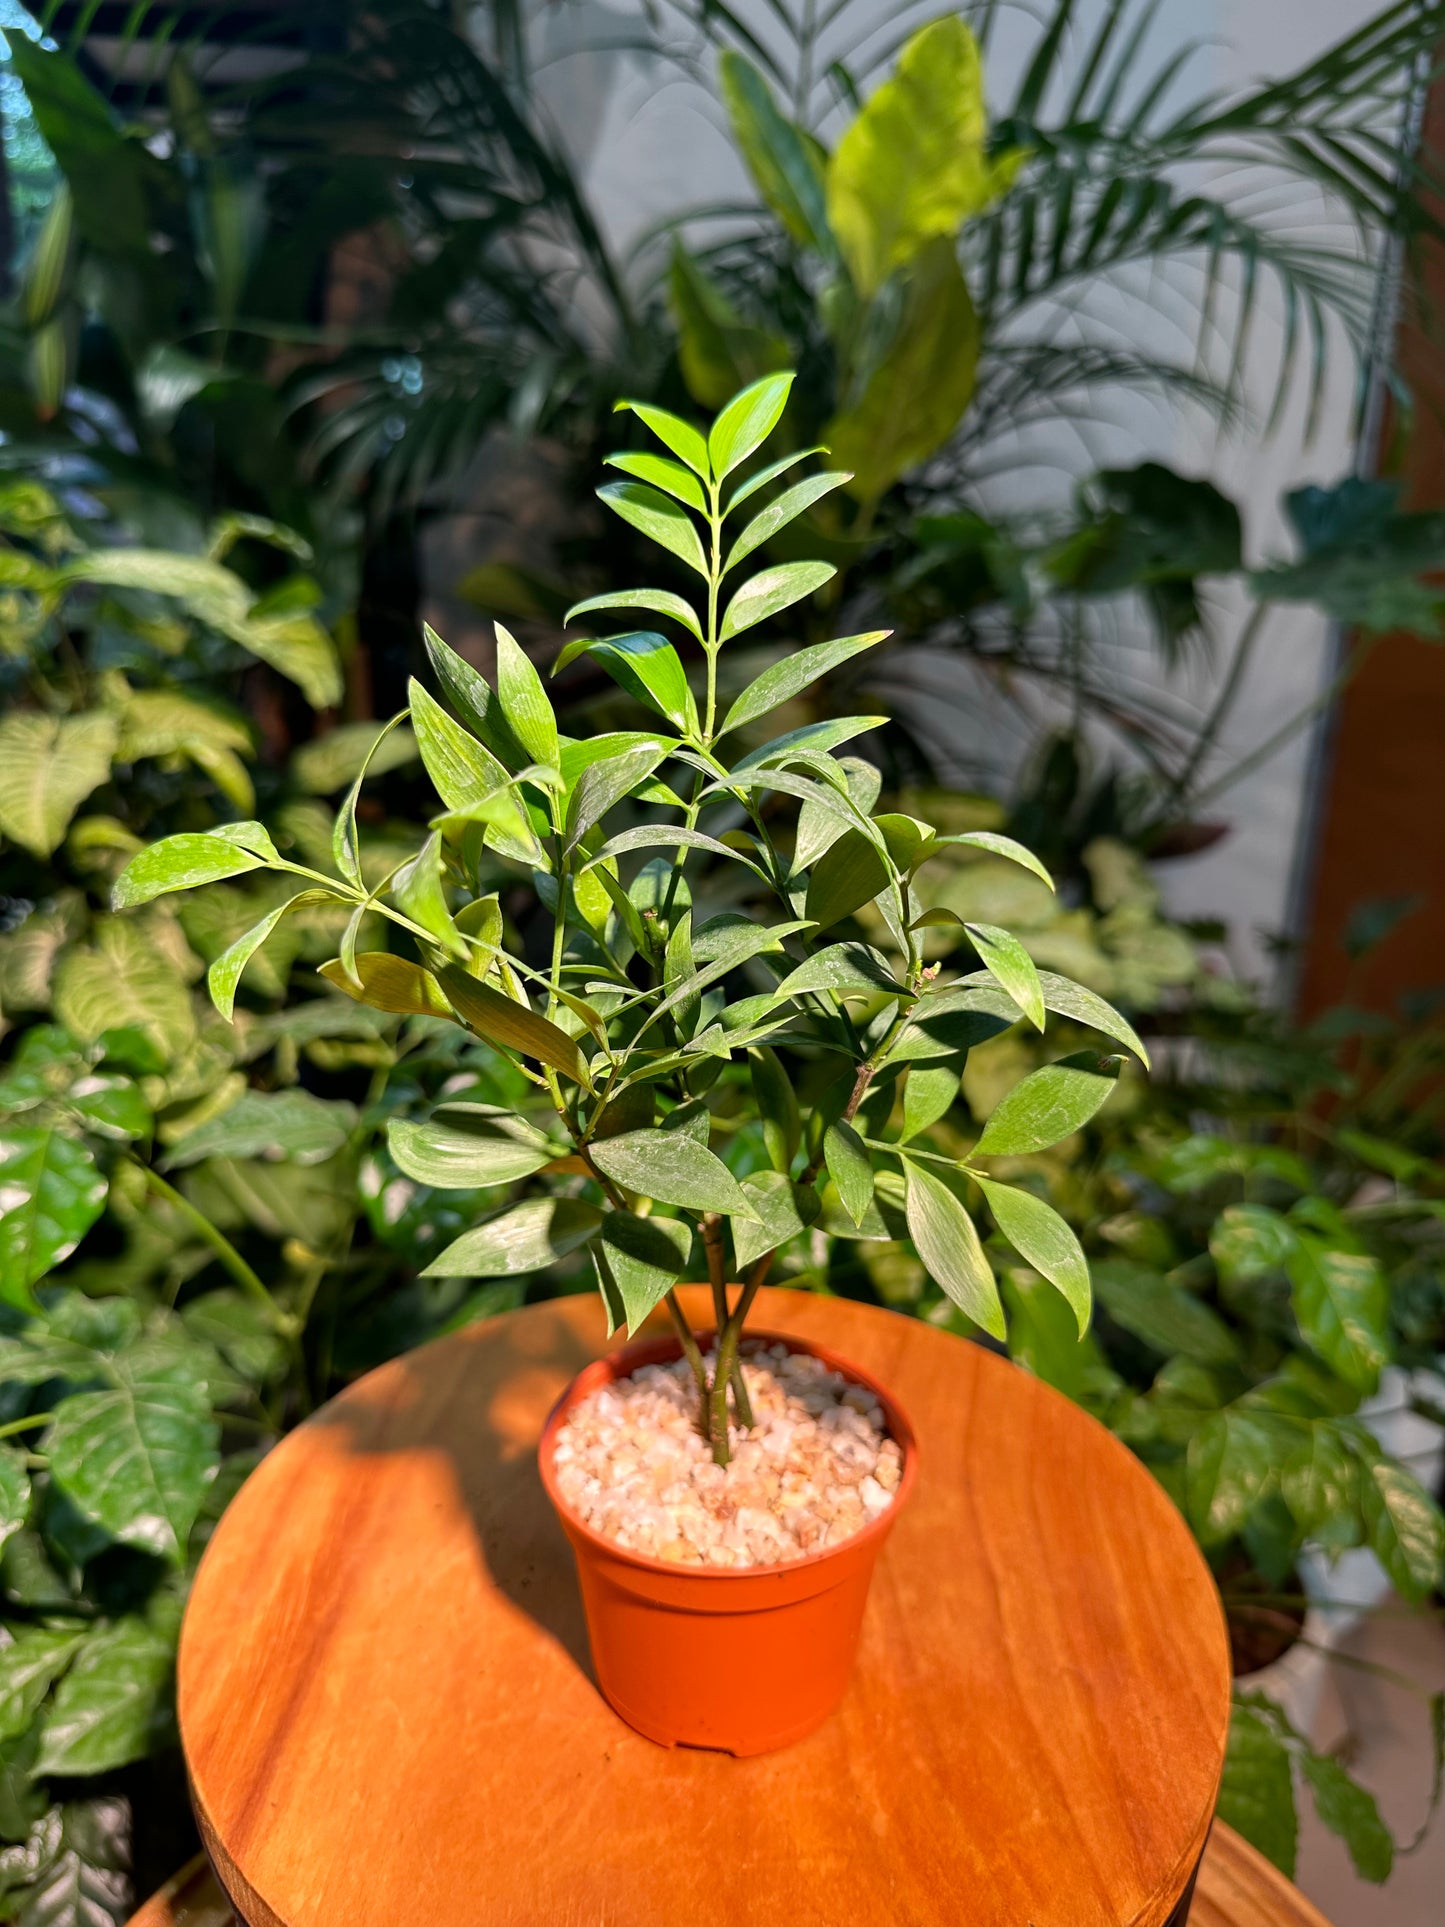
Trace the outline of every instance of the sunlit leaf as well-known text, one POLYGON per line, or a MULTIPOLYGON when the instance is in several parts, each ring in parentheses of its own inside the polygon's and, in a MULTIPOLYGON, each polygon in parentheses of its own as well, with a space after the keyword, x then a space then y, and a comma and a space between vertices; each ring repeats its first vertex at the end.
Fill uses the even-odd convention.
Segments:
POLYGON ((909 1234, 932 1278, 969 1318, 997 1339, 1006 1338, 1005 1318, 994 1277, 970 1214, 944 1182, 928 1170, 911 1162, 906 1164, 907 1191, 906 1211, 909 1234))

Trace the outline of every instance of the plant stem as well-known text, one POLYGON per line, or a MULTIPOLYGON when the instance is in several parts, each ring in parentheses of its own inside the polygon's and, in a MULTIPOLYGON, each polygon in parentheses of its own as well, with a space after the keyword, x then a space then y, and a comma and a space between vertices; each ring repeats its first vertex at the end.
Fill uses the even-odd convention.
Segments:
POLYGON ((1238 638, 1230 665, 1208 716, 1183 766, 1171 787, 1171 802, 1176 809, 1188 806, 1190 788, 1214 745, 1229 715, 1269 613, 1270 605, 1261 602, 1252 613, 1238 638))
POLYGON ((723 1329, 719 1332, 717 1357, 709 1403, 709 1431, 714 1463, 724 1467, 731 1461, 727 1413, 727 1387, 738 1365, 738 1350, 746 1317, 771 1265, 773 1254, 769 1253, 758 1261, 723 1329))
POLYGON ((1330 707, 1359 670, 1378 638, 1366 637, 1356 644, 1344 666, 1319 695, 1264 742, 1210 784, 1193 799, 1196 808, 1210 802, 1269 760, 1295 736, 1319 715, 1330 707))
POLYGON ((702 1221, 702 1232, 707 1258, 716 1329, 720 1337, 728 1317, 728 1310, 725 1283, 725 1263, 719 1215, 713 1212, 704 1213, 702 1221))
POLYGON ((128 1160, 137 1169, 154 1192, 178 1211, 241 1287, 265 1308, 276 1330, 287 1338, 295 1338, 298 1329, 296 1320, 280 1306, 259 1276, 224 1235, 203 1213, 140 1158, 127 1154, 128 1160))
POLYGON ((56 1415, 50 1411, 17 1419, 0 1426, 0 1439, 7 1438, 31 1430, 39 1429, 53 1421, 56 1415))
POLYGON ((709 1407, 709 1384, 702 1355, 673 1288, 666 1292, 664 1300, 677 1332, 683 1353, 693 1374, 701 1405, 700 1419, 701 1429, 705 1438, 711 1438, 709 1407))

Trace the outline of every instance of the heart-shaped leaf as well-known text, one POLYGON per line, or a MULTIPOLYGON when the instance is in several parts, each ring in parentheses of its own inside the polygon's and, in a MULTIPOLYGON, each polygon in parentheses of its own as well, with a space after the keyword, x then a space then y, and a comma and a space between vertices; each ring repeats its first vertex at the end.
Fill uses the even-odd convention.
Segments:
POLYGON ((64 1400, 45 1438, 52 1476, 81 1512, 117 1540, 178 1563, 183 1559, 186 1542, 218 1460, 218 1429, 204 1391, 191 1384, 171 1381, 134 1384, 76 1394, 64 1400))
POLYGON ((0 1299, 26 1312, 36 1309, 31 1288, 71 1252, 99 1216, 107 1194, 107 1184, 86 1146, 51 1126, 8 1131, 0 1140, 0 1196, 5 1202, 0 1214, 0 1299))

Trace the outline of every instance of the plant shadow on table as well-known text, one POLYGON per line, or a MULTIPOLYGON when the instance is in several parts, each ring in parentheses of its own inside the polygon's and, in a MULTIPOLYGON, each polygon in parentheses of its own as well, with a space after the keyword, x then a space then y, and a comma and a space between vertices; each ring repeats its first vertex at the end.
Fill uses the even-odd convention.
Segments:
POLYGON ((542 1484, 535 1447, 546 1416, 565 1386, 594 1355, 565 1321, 537 1307, 529 1314, 510 1314, 397 1358, 317 1414, 310 1424, 345 1436, 347 1450, 361 1455, 428 1452, 446 1457, 489 1584, 543 1629, 595 1685, 583 1608, 570 1546, 542 1484))

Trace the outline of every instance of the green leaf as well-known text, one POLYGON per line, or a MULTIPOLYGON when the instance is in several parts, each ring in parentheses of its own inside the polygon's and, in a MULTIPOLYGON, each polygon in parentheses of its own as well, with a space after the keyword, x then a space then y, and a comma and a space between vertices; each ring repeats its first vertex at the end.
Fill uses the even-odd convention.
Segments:
POLYGON ((433 830, 416 856, 395 873, 391 888, 393 900, 398 909, 429 934, 439 946, 454 956, 465 957, 469 949, 458 930, 447 902, 442 877, 443 849, 441 831, 433 830))
POLYGON ((560 751, 555 715, 538 671, 510 633, 499 622, 496 627, 497 667, 497 701, 509 729, 532 760, 548 769, 559 766, 560 751))
POLYGON ((668 279, 668 297, 677 325, 679 362, 689 393, 708 407, 720 406, 741 384, 769 371, 785 368, 793 356, 786 337, 775 329, 750 323, 718 284, 675 238, 668 279))
POLYGON ((329 900, 322 892, 305 891, 278 906, 240 936, 211 964, 207 974, 207 985, 213 1004, 220 1015, 228 1021, 233 1021, 235 996, 245 967, 286 915, 298 905, 329 900))
MULTIPOLYGON (((731 777, 785 760, 796 751, 809 750, 819 753, 826 753, 863 734, 881 728, 891 720, 885 716, 860 717, 855 716, 808 724, 762 744, 742 756, 733 767, 731 777)), ((839 766, 846 778, 848 763, 861 764, 861 759, 840 759, 839 766)))
POLYGON ((809 875, 806 899, 806 915, 822 930, 828 929, 880 895, 893 879, 889 864, 873 840, 858 829, 846 829, 815 862, 809 875))
POLYGON ((59 845, 79 804, 109 776, 119 730, 113 716, 95 711, 62 718, 14 709, 0 721, 0 831, 36 857, 47 858, 59 845))
POLYGON ((758 867, 736 850, 703 832, 688 829, 685 825, 639 825, 608 840, 584 867, 591 870, 617 856, 648 848, 678 849, 686 847, 707 849, 713 854, 758 872, 758 867))
POLYGON ((1017 1364, 1078 1403, 1084 1403, 1106 1369, 1100 1349, 1087 1335, 1081 1340, 1073 1314, 1058 1293, 1041 1277, 1020 1267, 1006 1267, 1001 1274, 1001 1287, 1008 1318, 1010 1358, 1017 1364))
POLYGON ((627 400, 616 403, 616 410, 630 410, 676 455, 698 475, 706 480, 711 474, 706 440, 700 431, 678 416, 650 404, 627 400))
POLYGON ((195 1037, 195 1019, 187 986, 157 938, 157 927, 145 919, 121 915, 101 918, 94 924, 91 944, 67 946, 62 952, 53 979, 53 1007, 57 1017, 78 1041, 91 1042, 110 1030, 129 1027, 142 1032, 169 1064, 190 1047, 195 1037))
POLYGON ((616 1183, 638 1195, 664 1204, 749 1218, 755 1215, 747 1196, 719 1158, 689 1134, 658 1129, 646 1129, 615 1136, 592 1146, 591 1155, 598 1168, 616 1183))
POLYGON ((50 1126, 10 1131, 0 1138, 0 1289, 0 1300, 26 1312, 36 1309, 31 1288, 72 1252, 103 1210, 108 1184, 85 1146, 50 1126))
POLYGON ((394 1161, 406 1175, 421 1183, 445 1189, 466 1189, 516 1181, 540 1169, 562 1154, 535 1126, 495 1106, 458 1103, 443 1105, 424 1123, 393 1119, 387 1125, 388 1144, 394 1161))
POLYGON ((1045 1028, 1045 1006, 1036 968, 1027 950, 1018 938, 1002 927, 968 921, 963 927, 986 965, 988 973, 1007 993, 1039 1031, 1045 1028))
POLYGON ((905 1160, 907 1226, 917 1252, 932 1278, 966 1315, 996 1339, 1006 1338, 1006 1325, 997 1286, 972 1218, 947 1185, 933 1173, 905 1160))
POLYGON ((1312 1793, 1317 1814, 1323 1824, 1344 1841, 1357 1874, 1378 1885, 1388 1881, 1393 1869, 1395 1849, 1393 1838, 1382 1820, 1374 1797, 1347 1773, 1337 1760, 1306 1747, 1301 1754, 1301 1766, 1312 1793))
POLYGON ((422 1276, 507 1277, 540 1270, 562 1260, 594 1237, 605 1215, 597 1207, 578 1199, 539 1197, 520 1202, 462 1235, 425 1269, 422 1276))
POLYGON ((529 759, 506 723, 499 702, 483 676, 438 636, 430 625, 422 625, 429 660, 445 698, 462 723, 504 765, 517 770, 529 759))
POLYGON ((893 1062, 900 1064, 943 1058, 953 1058, 999 1035, 1018 1021, 1017 1005, 985 974, 985 983, 963 990, 956 986, 919 1002, 890 1054, 893 1062))
POLYGON ((874 368, 856 402, 841 410, 824 432, 839 466, 852 472, 851 494, 866 502, 876 501, 905 473, 938 451, 951 438, 975 389, 982 327, 951 241, 941 239, 928 245, 911 265, 905 280, 902 312, 888 350, 874 368))
POLYGON ((785 977, 774 992, 775 999, 796 998, 811 992, 830 991, 843 995, 885 995, 903 997, 909 993, 893 978, 888 960, 879 952, 862 943, 851 942, 831 945, 817 952, 785 977))
POLYGON ((1372 1391, 1390 1354, 1388 1286, 1378 1260, 1366 1253, 1331 1249, 1320 1237, 1300 1232, 1284 1263, 1292 1286, 1292 1304, 1301 1333, 1311 1348, 1347 1383, 1365 1392, 1372 1391))
POLYGON ((1277 1729, 1275 1709, 1261 1698, 1257 1701, 1236 1699, 1232 1712, 1227 1751, 1217 1810, 1219 1819, 1236 1830, 1289 1878, 1294 1878, 1298 1832, 1290 1754, 1277 1729))
POLYGON ((1381 1456, 1371 1456, 1363 1468, 1362 1485, 1365 1518, 1370 1544, 1395 1587, 1404 1598, 1419 1604, 1439 1583, 1445 1555, 1445 1519, 1426 1491, 1404 1466, 1381 1456))
POLYGON ((980 1177, 976 1178, 999 1229, 1024 1260, 1059 1290, 1073 1311, 1081 1338, 1087 1329, 1093 1305, 1088 1262, 1072 1227, 1046 1202, 1030 1192, 980 1177))
MULTIPOLYGON (((647 452, 619 451, 603 458, 604 465, 615 468, 629 476, 654 486, 701 513, 708 513, 707 498, 695 474, 682 464, 670 458, 647 452)), ((619 604, 611 598, 595 598, 589 606, 629 606, 625 603, 619 604)), ((572 611, 563 620, 570 624, 572 611)))
POLYGON ((887 639, 892 632, 885 630, 824 642, 793 651, 769 667, 742 692, 729 708, 719 733, 724 734, 753 721, 794 698, 821 677, 853 657, 887 639))
POLYGON ((1281 1426, 1267 1417, 1233 1405, 1207 1418, 1189 1442, 1186 1481, 1187 1508, 1190 1520, 1203 1545, 1218 1545, 1236 1537, 1275 1479, 1280 1458, 1281 1426))
POLYGON ((606 1212, 593 1251, 600 1267, 604 1267, 618 1298, 630 1336, 671 1289, 685 1274, 692 1246, 692 1228, 685 1223, 653 1216, 643 1219, 621 1209, 606 1212))
POLYGON ((957 846, 976 848, 1015 863, 1028 870, 1046 884, 1052 892, 1056 887, 1048 870, 1032 852, 1014 839, 998 833, 983 830, 935 837, 929 847, 929 854, 934 849, 957 846))
MULTIPOLYGON (((702 627, 692 605, 679 595, 668 591, 643 588, 592 596, 572 606, 564 616, 564 626, 570 626, 574 619, 582 614, 619 609, 641 609, 673 618, 684 626, 698 639, 702 639, 702 627)), ((553 668, 553 675, 564 665, 559 661, 553 668)))
POLYGON ((1360 1464, 1347 1448, 1337 1427, 1326 1420, 1308 1424, 1306 1442, 1287 1458, 1281 1470, 1281 1493, 1300 1531, 1318 1540, 1326 1539, 1332 1526, 1343 1520, 1349 1520, 1352 1538, 1356 1532, 1354 1521, 1362 1506, 1360 1464))
POLYGON ((600 500, 648 538, 673 554, 706 579, 708 564, 696 525, 681 505, 645 483, 628 480, 606 483, 596 491, 600 500))
POLYGON ((219 881, 261 867, 259 858, 220 835, 187 833, 169 837, 139 852, 126 866, 112 887, 112 907, 118 910, 145 903, 162 894, 219 881))
POLYGON ((180 1314, 186 1332, 220 1354, 244 1378, 258 1385, 271 1384, 285 1376, 292 1358, 286 1341, 277 1331, 269 1309, 241 1291, 230 1287, 209 1291, 189 1301, 180 1314))
POLYGON ((744 502, 775 480, 789 468, 813 455, 830 453, 827 448, 819 445, 802 449, 784 456, 762 468, 736 487, 725 508, 724 514, 727 518, 744 502))
POLYGON ((820 150, 810 136, 781 113, 761 72, 730 48, 720 55, 718 66, 719 83, 736 142, 762 196, 781 220, 794 241, 828 257, 835 254, 835 245, 828 225, 820 150))
POLYGON ((1119 1075, 1120 1060, 1101 1058, 1090 1051, 1045 1066, 1022 1079, 994 1109, 974 1150, 980 1155, 1027 1155, 1047 1148, 1082 1128, 1111 1095, 1119 1075))
POLYGON ((560 669, 571 652, 592 654, 613 679, 643 705, 668 719, 684 733, 696 733, 699 720, 683 666, 673 645, 657 632, 637 631, 615 639, 589 640, 569 645, 557 662, 560 669))
POLYGON ((264 1158, 307 1164, 319 1163, 335 1154, 345 1143, 356 1123, 356 1107, 343 1100, 321 1100, 301 1088, 269 1092, 247 1089, 225 1109, 171 1143, 165 1162, 169 1169, 188 1167, 213 1156, 237 1159, 264 1158))
POLYGON ((118 1540, 180 1564, 186 1542, 218 1460, 218 1429, 203 1391, 192 1384, 169 1382, 132 1384, 69 1396, 44 1436, 53 1478, 86 1517, 118 1540))
POLYGON ((1228 1207, 1214 1223, 1209 1236, 1209 1249, 1222 1279, 1229 1283, 1254 1284, 1282 1269, 1297 1247, 1298 1240, 1291 1224, 1280 1214, 1262 1205, 1244 1204, 1228 1207))
POLYGON ((1093 1267, 1094 1286, 1112 1321, 1166 1358, 1181 1355, 1205 1365, 1238 1364, 1239 1346, 1231 1329, 1211 1307, 1165 1277, 1125 1260, 1104 1260, 1093 1267))
POLYGON ((320 964, 318 972, 356 1002, 390 1013, 453 1017, 452 1008, 433 974, 412 962, 380 951, 355 956, 355 976, 349 976, 339 959, 320 964))
POLYGON ((669 753, 673 745, 655 739, 642 745, 590 763, 582 773, 569 797, 566 816, 566 851, 570 853, 590 828, 619 802, 631 794, 643 780, 651 774, 669 753))
MULTIPOLYGON (((1101 997, 1066 978, 1042 970, 1037 973, 1046 1009, 1095 1029, 1125 1045, 1147 1069, 1150 1062, 1146 1049, 1129 1023, 1101 997)), ((964 979, 966 983, 980 981, 976 976, 964 979)))
POLYGON ((769 567, 750 579, 736 591, 729 602, 720 633, 720 640, 724 642, 808 597, 836 575, 837 570, 831 563, 800 561, 769 567))
POLYGON ((795 377, 790 371, 766 375, 741 391, 719 413, 709 433, 708 452, 714 476, 720 481, 744 461, 770 434, 782 415, 795 377))
POLYGON ((892 77, 876 90, 841 138, 827 169, 827 214, 860 294, 873 296, 892 272, 909 263, 935 237, 953 237, 964 222, 987 209, 1010 185, 1022 156, 1016 152, 996 160, 990 154, 982 66, 976 37, 960 18, 949 15, 920 30, 906 42, 892 77))
POLYGON ((824 1138, 824 1150, 827 1169, 845 1209, 855 1226, 861 1226, 873 1202, 874 1192, 874 1175, 867 1151, 852 1124, 841 1119, 827 1127, 824 1138))
MULTIPOLYGON (((130 1869, 131 1816, 129 1802, 112 1794, 51 1808, 43 1814, 23 1848, 10 1850, 25 1860, 24 1886, 18 1886, 0 1874, 0 1883, 13 1886, 8 1902, 15 1927, 119 1927, 128 1917, 132 1900, 130 1869)), ((158 1745, 174 1736, 161 1728, 156 1735, 158 1745)))
POLYGON ((410 715, 425 767, 438 794, 450 811, 465 811, 482 803, 509 784, 509 771, 487 748, 443 710, 415 678, 408 685, 410 715))
POLYGON ((904 1084, 904 1121, 901 1141, 905 1142, 921 1134, 944 1117, 959 1095, 961 1073, 958 1060, 932 1066, 915 1064, 908 1070, 904 1084))
POLYGON ((589 1089, 591 1082, 587 1063, 574 1039, 556 1025, 488 985, 482 983, 457 966, 447 966, 435 974, 456 1013, 470 1028, 493 1042, 507 1046, 550 1066, 589 1089))
POLYGON ((742 1273, 764 1255, 774 1251, 800 1234, 817 1214, 816 1194, 808 1187, 793 1184, 786 1174, 777 1170, 759 1172, 743 1180, 742 1187, 750 1205, 751 1221, 734 1220, 732 1224, 733 1253, 737 1269, 742 1273), (805 1216, 800 1207, 800 1193, 810 1201, 810 1216, 805 1216))
POLYGON ((31 1488, 24 1455, 12 1446, 0 1446, 0 1546, 26 1525, 30 1512, 31 1488))
POLYGON ((1310 1168, 1299 1158, 1279 1145, 1246 1142, 1196 1131, 1172 1144, 1153 1161, 1153 1174, 1168 1191, 1186 1195, 1203 1190, 1225 1177, 1267 1176, 1305 1193, 1314 1189, 1310 1168))
POLYGON ((73 1777, 108 1772, 148 1755, 173 1734, 173 1695, 175 1645, 138 1616, 124 1619, 89 1635, 55 1694, 42 1722, 38 1772, 73 1777))
POLYGON ((728 573, 750 554, 770 540, 778 531, 787 526, 825 495, 844 485, 853 478, 847 472, 825 472, 802 480, 785 491, 748 523, 732 545, 724 565, 724 574, 728 573))
POLYGON ((0 1739, 11 1740, 26 1731, 57 1678, 65 1671, 86 1636, 78 1632, 27 1627, 19 1630, 11 1643, 0 1649, 0 1739))
POLYGON ((329 796, 353 783, 364 767, 379 775, 404 767, 418 758, 419 753, 412 730, 390 724, 373 721, 339 725, 302 746, 291 755, 290 775, 298 788, 317 797, 329 796))
POLYGON ((788 1173, 801 1143, 802 1123, 797 1097, 792 1080, 773 1050, 764 1045, 752 1048, 748 1053, 753 1096, 770 1162, 775 1171, 788 1173))
MULTIPOLYGON (((391 719, 376 732, 362 757, 353 781, 333 823, 331 842, 333 859, 340 874, 355 888, 361 888, 363 880, 357 825, 357 808, 363 784, 379 753, 384 753, 388 739, 396 740, 395 734, 405 717, 399 714, 391 719)), ((415 737, 409 733, 415 754, 415 737)))

